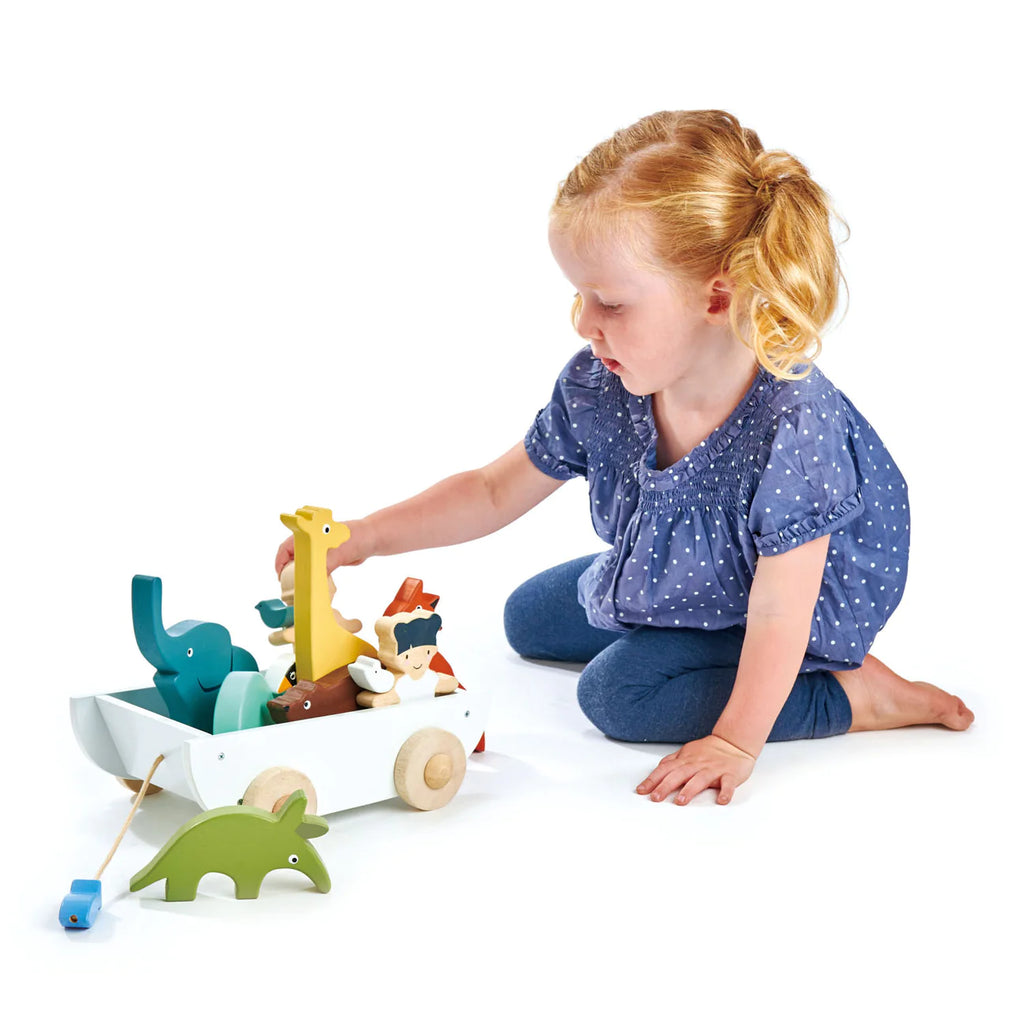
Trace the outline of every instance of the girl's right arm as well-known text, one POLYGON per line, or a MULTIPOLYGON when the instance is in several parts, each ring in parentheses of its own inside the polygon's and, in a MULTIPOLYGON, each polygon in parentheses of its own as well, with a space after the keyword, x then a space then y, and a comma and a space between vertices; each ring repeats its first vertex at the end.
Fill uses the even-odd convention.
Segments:
MULTIPOLYGON (((369 557, 451 545, 485 536, 511 523, 552 494, 564 482, 548 476, 536 468, 527 455, 524 444, 520 443, 486 467, 450 476, 418 495, 373 513, 363 519, 346 521, 351 534, 347 542, 329 551, 327 557, 328 573, 341 566, 359 564, 369 557)), ((290 536, 279 548, 274 566, 278 574, 294 557, 294 538, 290 536)))

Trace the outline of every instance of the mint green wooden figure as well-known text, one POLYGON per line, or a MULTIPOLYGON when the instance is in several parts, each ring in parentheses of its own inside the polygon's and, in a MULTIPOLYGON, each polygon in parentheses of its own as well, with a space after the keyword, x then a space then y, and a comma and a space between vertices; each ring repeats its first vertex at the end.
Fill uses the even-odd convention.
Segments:
POLYGON ((322 893, 330 891, 331 882, 324 864, 308 840, 325 834, 329 827, 324 818, 305 814, 307 799, 302 789, 291 794, 278 812, 269 812, 255 807, 239 805, 211 809, 188 821, 169 839, 151 862, 132 877, 129 890, 137 891, 161 879, 166 879, 165 896, 166 901, 189 901, 195 899, 199 882, 204 875, 213 872, 225 874, 234 880, 237 900, 258 898, 263 879, 271 870, 289 868, 305 874, 322 893))
POLYGON ((253 671, 232 671, 226 675, 217 695, 212 722, 212 732, 216 734, 254 728, 274 723, 266 703, 278 696, 262 673, 253 671))

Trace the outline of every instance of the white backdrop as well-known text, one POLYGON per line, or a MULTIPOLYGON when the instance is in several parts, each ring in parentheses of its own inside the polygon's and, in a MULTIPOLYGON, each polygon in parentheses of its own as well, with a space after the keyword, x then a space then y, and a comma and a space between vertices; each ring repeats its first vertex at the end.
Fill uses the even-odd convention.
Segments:
MULTIPOLYGON (((14 984, 59 1003, 79 980, 113 1017, 180 1014, 181 990, 216 984, 211 1004, 261 1020, 271 1005, 349 1009, 352 987, 371 988, 383 1020, 415 1004, 419 1016, 554 1017, 577 1007, 601 1016, 716 1010, 728 1020, 779 1005, 795 1020, 871 1011, 949 1020, 1000 1002, 1008 958, 989 921, 1021 912, 1006 816, 1018 817, 1019 775, 1008 755, 1021 709, 1020 670, 1007 641, 1018 631, 1015 454, 1020 333, 1019 75, 1003 5, 797 4, 553 3, 542 10, 481 4, 206 3, 10 3, 0 16, 0 313, 3 339, 8 736, 1 748, 11 817, 33 816, 32 835, 4 849, 5 874, 15 893, 14 984), (256 904, 237 904, 214 885, 184 907, 121 896, 90 934, 64 935, 55 913, 69 882, 100 862, 127 809, 122 793, 77 751, 66 714, 68 695, 143 685, 152 674, 134 646, 127 593, 134 572, 164 577, 165 620, 214 619, 263 661, 270 653, 252 604, 275 593, 272 557, 285 532, 277 515, 309 502, 353 518, 496 456, 522 435, 577 341, 567 321, 571 293, 545 247, 546 211, 558 182, 596 141, 654 109, 715 106, 733 111, 770 146, 791 149, 831 193, 853 232, 843 251, 851 304, 820 362, 887 439, 912 487, 914 539, 907 597, 876 649, 899 670, 958 691, 979 715, 965 737, 927 729, 771 749, 732 807, 644 807, 629 791, 666 750, 610 744, 575 711, 571 673, 521 665, 504 648, 499 616, 505 593, 533 570, 594 549, 583 486, 567 487, 525 520, 474 546, 373 561, 339 578, 341 610, 371 621, 407 574, 441 595, 452 662, 496 688, 488 751, 448 810, 419 816, 391 804, 335 816, 323 849, 337 884, 323 901, 283 881, 256 904), (334 958, 326 968, 282 969, 312 956, 334 958)), ((140 816, 104 884, 109 899, 194 808, 165 794, 140 816)))

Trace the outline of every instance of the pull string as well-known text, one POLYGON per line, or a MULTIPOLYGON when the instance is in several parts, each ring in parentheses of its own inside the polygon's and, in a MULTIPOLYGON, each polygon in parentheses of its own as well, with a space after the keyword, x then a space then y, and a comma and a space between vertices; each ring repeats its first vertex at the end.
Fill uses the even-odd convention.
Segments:
POLYGON ((114 843, 95 876, 97 881, 110 862, 126 833, 132 819, 145 795, 151 780, 158 766, 164 759, 164 754, 159 754, 153 763, 133 803, 130 811, 114 843))

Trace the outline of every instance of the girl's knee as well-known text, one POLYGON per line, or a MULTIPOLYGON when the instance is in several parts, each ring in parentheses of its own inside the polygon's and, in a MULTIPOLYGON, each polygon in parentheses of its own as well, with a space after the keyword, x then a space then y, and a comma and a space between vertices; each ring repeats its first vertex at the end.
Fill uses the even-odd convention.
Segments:
POLYGON ((505 603, 503 620, 506 638, 511 648, 521 657, 542 660, 565 660, 560 648, 560 641, 563 630, 560 626, 561 617, 533 578, 523 583, 510 594, 505 603))
POLYGON ((580 708, 589 721, 602 733, 612 739, 625 740, 635 740, 628 722, 628 699, 619 683, 617 674, 608 673, 597 660, 587 665, 581 673, 578 681, 577 696, 580 708))
POLYGON ((590 626, 576 594, 579 575, 592 560, 589 556, 553 568, 537 575, 520 585, 507 599, 504 611, 505 634, 510 645, 522 657, 565 662, 587 662, 618 636, 590 626))
MULTIPOLYGON (((649 666, 639 665, 635 649, 620 641, 586 666, 579 678, 577 695, 580 708, 593 725, 608 738, 626 742, 685 742, 709 734, 711 726, 704 727, 699 698, 696 706, 673 690, 672 681, 649 666)), ((717 719, 719 708, 711 722, 717 719)))
POLYGON ((536 614, 536 603, 529 591, 531 581, 527 581, 512 592, 506 601, 504 609, 504 629, 508 643, 516 653, 523 657, 536 657, 536 638, 537 632, 533 625, 536 614))

